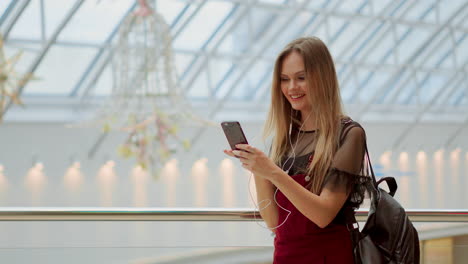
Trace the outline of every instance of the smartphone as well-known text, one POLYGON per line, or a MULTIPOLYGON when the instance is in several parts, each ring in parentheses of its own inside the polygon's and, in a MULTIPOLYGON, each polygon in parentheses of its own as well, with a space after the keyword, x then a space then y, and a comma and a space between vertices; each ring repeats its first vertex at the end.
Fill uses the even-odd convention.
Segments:
POLYGON ((225 121, 221 123, 221 125, 227 139, 232 150, 238 150, 235 146, 238 144, 248 144, 247 140, 239 122, 235 121, 225 121))

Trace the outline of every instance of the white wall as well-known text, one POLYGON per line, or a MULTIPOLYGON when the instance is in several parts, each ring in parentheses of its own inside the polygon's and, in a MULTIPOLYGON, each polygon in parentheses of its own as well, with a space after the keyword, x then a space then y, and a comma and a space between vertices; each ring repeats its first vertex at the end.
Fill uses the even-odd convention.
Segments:
MULTIPOLYGON (((0 206, 142 206, 209 206, 220 207, 224 205, 223 187, 226 177, 232 177, 233 190, 232 201, 226 206, 239 207, 251 207, 247 186, 249 177, 236 160, 230 159, 233 164, 233 176, 225 175, 220 169, 221 163, 226 157, 221 151, 228 146, 220 127, 208 127, 189 152, 182 152, 176 155, 178 175, 171 175, 165 171, 160 179, 147 178, 140 180, 140 184, 133 179, 131 173, 134 164, 134 160, 124 160, 117 155, 116 147, 123 139, 123 134, 114 133, 107 137, 92 159, 88 158, 87 154, 100 135, 99 128, 67 128, 62 124, 7 123, 0 126, 0 163, 4 166, 3 175, 0 179, 0 206), (111 200, 105 200, 97 175, 100 167, 110 158, 116 162, 115 171, 117 177, 114 182, 111 200), (42 190, 33 197, 25 181, 29 170, 36 160, 44 164, 45 179, 42 190), (74 159, 80 161, 83 180, 76 193, 67 189, 63 177, 74 159), (207 171, 202 176, 192 175, 192 167, 199 158, 206 158, 207 171), (175 188, 175 198, 168 193, 168 188, 175 188), (141 192, 146 192, 146 197, 142 197, 141 192), (135 189, 140 191, 138 198, 135 189)), ((400 186, 399 195, 403 204, 409 207, 447 208, 460 207, 466 208, 468 200, 463 189, 467 187, 467 138, 463 136, 456 140, 450 149, 445 149, 439 162, 434 162, 434 154, 444 143, 448 134, 456 127, 447 125, 421 125, 411 132, 405 139, 398 150, 392 152, 389 163, 382 164, 382 153, 390 150, 397 136, 404 128, 404 124, 365 124, 371 156, 377 173, 396 176, 400 186), (418 151, 424 151, 426 156, 426 165, 417 162, 418 151), (401 164, 400 155, 403 150, 408 153, 407 165, 401 164), (458 157, 452 157, 455 146, 460 148, 458 157), (421 201, 421 194, 426 195, 427 201, 421 201)), ((257 123, 249 123, 243 122, 243 126, 246 134, 252 144, 266 151, 267 147, 261 139, 261 125, 257 123)), ((190 127, 183 130, 182 137, 191 138, 198 128, 190 127)))
MULTIPOLYGON (((160 179, 146 178, 136 182, 131 175, 133 160, 121 160, 116 154, 116 146, 122 139, 122 135, 112 135, 106 139, 93 159, 87 159, 87 153, 99 135, 97 128, 68 129, 61 124, 8 123, 0 125, 0 163, 5 167, 0 178, 0 206, 105 206, 190 207, 194 206, 211 207, 252 207, 248 191, 248 176, 234 159, 232 173, 220 172, 220 165, 224 158, 222 150, 228 146, 221 129, 216 127, 208 128, 189 153, 176 155, 178 173, 162 175, 160 179), (32 166, 34 154, 44 165, 45 184, 35 195, 26 184, 27 171, 32 166), (112 189, 106 195, 97 175, 100 166, 109 159, 115 159, 116 179, 112 189), (83 178, 77 191, 67 189, 64 180, 64 175, 73 158, 80 160, 83 178), (201 176, 192 175, 192 166, 198 158, 207 158, 207 173, 201 176)), ((272 238, 267 230, 254 223, 207 222, 195 223, 171 222, 1 222, 0 227, 0 254, 8 263, 28 263, 34 260, 38 263, 63 263, 63 259, 68 259, 67 263, 128 263, 135 259, 153 258, 190 251, 202 250, 208 247, 239 247, 272 246, 272 238)), ((463 133, 453 146, 462 148, 457 156, 451 157, 453 148, 445 150, 439 158, 434 159, 434 153, 444 142, 455 126, 426 125, 417 127, 405 140, 402 146, 406 147, 394 152, 387 161, 380 155, 391 148, 399 131, 405 129, 403 124, 364 124, 367 132, 371 156, 378 173, 394 174, 399 184, 397 197, 406 208, 468 208, 467 179, 468 171, 467 140, 463 133), (426 152, 426 162, 416 162, 419 150, 426 152), (404 149, 408 154, 407 161, 400 162, 400 153, 404 149)), ((260 139, 260 124, 243 122, 243 127, 252 145, 267 149, 260 139)), ((183 134, 193 135, 193 128, 187 128, 183 134)))

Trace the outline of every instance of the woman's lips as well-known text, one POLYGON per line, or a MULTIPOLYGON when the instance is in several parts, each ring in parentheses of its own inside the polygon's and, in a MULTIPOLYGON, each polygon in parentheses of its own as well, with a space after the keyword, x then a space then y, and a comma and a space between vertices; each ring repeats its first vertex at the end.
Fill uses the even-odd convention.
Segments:
POLYGON ((297 98, 297 95, 290 95, 291 100, 295 101, 298 100, 302 99, 305 95, 299 95, 297 98))

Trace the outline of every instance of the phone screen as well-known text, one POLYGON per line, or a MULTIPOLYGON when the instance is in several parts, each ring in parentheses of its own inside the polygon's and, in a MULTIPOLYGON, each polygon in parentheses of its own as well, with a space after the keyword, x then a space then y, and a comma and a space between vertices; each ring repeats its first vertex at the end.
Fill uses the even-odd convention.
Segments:
POLYGON ((237 150, 236 145, 239 144, 248 144, 247 140, 241 127, 240 123, 236 121, 226 121, 221 123, 222 128, 225 134, 230 146, 232 150, 237 150))

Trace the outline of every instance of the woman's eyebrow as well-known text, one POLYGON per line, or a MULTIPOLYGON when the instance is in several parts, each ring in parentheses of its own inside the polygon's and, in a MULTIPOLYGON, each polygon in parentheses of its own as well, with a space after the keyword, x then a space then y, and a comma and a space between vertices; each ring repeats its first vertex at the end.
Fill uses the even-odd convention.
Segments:
MULTIPOLYGON (((299 71, 293 74, 294 75, 302 74, 305 73, 305 70, 300 70, 302 71, 299 71)), ((283 73, 281 73, 281 75, 288 76, 287 74, 283 73)))

